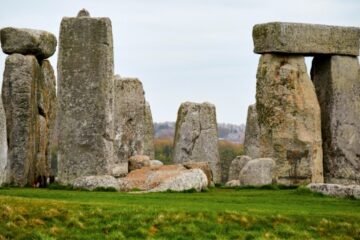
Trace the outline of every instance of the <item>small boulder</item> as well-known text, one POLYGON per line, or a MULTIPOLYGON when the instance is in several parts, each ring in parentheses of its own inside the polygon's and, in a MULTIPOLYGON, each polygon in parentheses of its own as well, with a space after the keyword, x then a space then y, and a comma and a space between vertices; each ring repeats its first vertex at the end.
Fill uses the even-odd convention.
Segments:
POLYGON ((182 165, 187 169, 199 169, 203 171, 207 177, 208 182, 209 186, 212 185, 213 181, 213 175, 212 171, 208 162, 186 162, 182 165))
POLYGON ((254 159, 248 162, 243 168, 240 173, 240 181, 241 185, 247 185, 256 186, 272 184, 273 182, 274 177, 275 161, 270 158, 257 158, 259 159, 254 159))
POLYGON ((360 199, 360 185, 342 185, 338 184, 318 183, 312 183, 307 185, 307 188, 314 192, 318 192, 329 196, 339 197, 343 198, 348 197, 353 197, 357 199, 360 199))
POLYGON ((127 163, 115 164, 114 164, 111 170, 111 175, 115 177, 125 177, 128 173, 128 163, 126 162, 127 163))
POLYGON ((34 55, 40 60, 48 58, 53 55, 56 49, 57 41, 55 36, 51 33, 44 31, 31 29, 6 27, 6 28, 1 29, 1 46, 4 53, 8 54, 12 54, 16 53, 24 55, 34 55))
POLYGON ((112 176, 108 175, 102 175, 100 176, 87 176, 76 178, 73 182, 72 186, 77 189, 86 189, 91 191, 97 188, 113 188, 119 191, 120 189, 117 179, 112 176))
POLYGON ((150 165, 150 157, 145 155, 136 155, 131 157, 130 156, 129 163, 129 167, 128 165, 129 171, 129 172, 134 171, 132 170, 140 169, 144 167, 149 167, 150 165))
POLYGON ((150 167, 153 168, 159 167, 164 165, 163 162, 162 162, 159 160, 150 160, 150 167))
POLYGON ((240 174, 240 173, 243 168, 251 159, 249 156, 243 155, 241 156, 237 156, 231 163, 229 171, 229 176, 228 181, 235 180, 239 180, 240 174))
POLYGON ((225 185, 227 187, 236 187, 241 185, 240 182, 240 180, 232 180, 228 181, 225 185))
POLYGON ((135 189, 143 191, 156 192, 161 192, 169 190, 174 191, 183 191, 193 189, 200 191, 207 188, 208 184, 207 178, 203 171, 196 169, 187 169, 180 165, 165 165, 157 168, 145 167, 135 170, 131 172, 124 178, 118 179, 121 191, 130 191, 135 189))

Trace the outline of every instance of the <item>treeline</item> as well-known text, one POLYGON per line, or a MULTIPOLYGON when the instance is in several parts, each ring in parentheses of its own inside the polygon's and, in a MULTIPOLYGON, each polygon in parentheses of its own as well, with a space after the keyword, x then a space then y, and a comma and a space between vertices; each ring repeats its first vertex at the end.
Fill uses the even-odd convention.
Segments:
MULTIPOLYGON (((228 174, 230 165, 232 160, 237 156, 243 154, 243 145, 239 143, 236 143, 225 140, 219 140, 219 150, 221 166, 222 176, 222 182, 226 182, 228 178, 228 174)), ((160 160, 165 164, 172 164, 173 146, 173 139, 168 137, 166 138, 155 138, 155 159, 160 160)))

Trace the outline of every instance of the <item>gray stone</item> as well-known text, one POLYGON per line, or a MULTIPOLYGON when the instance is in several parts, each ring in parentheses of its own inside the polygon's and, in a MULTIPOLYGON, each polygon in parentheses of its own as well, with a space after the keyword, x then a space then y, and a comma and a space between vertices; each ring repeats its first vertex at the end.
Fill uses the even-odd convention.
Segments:
POLYGON ((359 56, 360 40, 360 28, 352 27, 345 27, 311 24, 296 23, 276 22, 271 22, 269 23, 255 25, 253 29, 254 52, 259 53, 286 53, 306 55, 325 54, 348 55, 359 56))
POLYGON ((150 166, 151 168, 155 168, 161 166, 163 166, 164 165, 162 161, 158 160, 150 160, 150 166))
POLYGON ((242 169, 240 173, 240 184, 243 185, 255 186, 272 184, 274 182, 275 178, 275 161, 270 158, 261 158, 257 159, 254 159, 248 162, 247 163, 242 169))
POLYGON ((203 171, 199 169, 187 169, 180 165, 165 165, 154 169, 155 168, 146 167, 132 171, 125 178, 121 178, 117 181, 119 181, 120 189, 123 191, 130 191, 135 189, 138 190, 150 192, 162 192, 170 190, 173 191, 183 191, 193 189, 200 191, 207 188, 208 184, 207 178, 203 171))
POLYGON ((256 108, 256 104, 255 104, 248 106, 247 119, 245 132, 244 149, 244 154, 251 157, 252 158, 256 158, 260 157, 260 151, 259 147, 260 141, 260 132, 257 113, 256 108))
POLYGON ((307 73, 305 64, 304 57, 300 56, 266 54, 261 56, 258 68, 257 75, 256 107, 260 132, 260 153, 261 157, 271 157, 276 163, 276 167, 275 171, 277 178, 277 182, 281 184, 298 184, 314 182, 323 182, 322 148, 320 107, 316 95, 314 86, 307 73))
POLYGON ((241 186, 240 181, 241 180, 231 180, 227 182, 226 182, 225 186, 228 187, 236 187, 241 186))
POLYGON ((176 163, 182 163, 191 161, 198 162, 208 162, 212 170, 215 183, 220 183, 221 177, 220 161, 218 147, 218 137, 215 106, 209 103, 204 103, 200 104, 196 103, 187 102, 182 104, 179 109, 177 118, 174 142, 174 150, 173 161, 176 163))
POLYGON ((1 97, 0 100, 0 186, 5 183, 9 183, 10 173, 10 164, 7 157, 7 148, 8 150, 7 144, 6 123, 6 118, 4 109, 1 97))
POLYGON ((193 162, 189 161, 191 162, 186 162, 182 165, 187 169, 199 169, 203 171, 207 177, 208 183, 208 184, 210 187, 213 183, 213 175, 212 171, 208 162, 193 162))
POLYGON ((110 188, 114 189, 118 191, 120 190, 120 187, 118 181, 115 177, 108 175, 98 175, 96 176, 83 176, 75 179, 72 184, 73 188, 78 189, 82 189, 91 190, 89 191, 95 190, 98 188, 110 188))
POLYGON ((143 155, 135 155, 131 157, 130 157, 128 161, 129 172, 134 171, 132 170, 140 169, 144 167, 149 167, 151 164, 149 156, 143 155))
POLYGON ((231 165, 229 171, 229 181, 234 180, 239 180, 240 177, 240 173, 243 168, 251 159, 249 156, 243 155, 241 156, 237 156, 231 163, 231 165))
POLYGON ((79 11, 77 17, 90 17, 90 13, 85 9, 83 9, 79 11))
POLYGON ((113 89, 114 84, 113 77, 113 43, 111 22, 109 18, 98 18, 84 17, 70 18, 65 17, 61 20, 58 61, 58 86, 57 90, 58 102, 57 108, 58 134, 58 177, 60 182, 66 184, 78 177, 85 176, 109 175, 113 166, 113 143, 114 139, 113 132, 114 128, 113 115, 114 94, 113 89))
POLYGON ((51 33, 44 31, 31 29, 6 27, 8 28, 2 28, 0 33, 1 35, 1 46, 4 53, 9 54, 17 53, 25 55, 35 55, 39 60, 45 59, 53 55, 56 49, 57 41, 55 36, 51 33))
POLYGON ((321 193, 325 195, 331 196, 344 198, 347 197, 347 198, 352 197, 359 199, 360 187, 360 185, 346 185, 322 183, 312 183, 306 186, 311 190, 311 191, 321 193))
POLYGON ((144 154, 149 156, 151 160, 155 158, 154 138, 154 127, 150 105, 148 102, 146 102, 145 107, 145 111, 144 136, 144 148, 143 152, 144 154))
POLYGON ((41 75, 41 70, 36 58, 30 55, 25 56, 18 54, 14 54, 7 57, 5 67, 2 90, 2 96, 6 117, 6 123, 8 147, 8 160, 10 164, 10 183, 19 186, 31 185, 35 183, 36 177, 35 169, 37 156, 38 136, 38 114, 36 89, 38 81, 41 75))
POLYGON ((154 157, 153 134, 153 126, 150 108, 146 103, 142 83, 136 78, 123 78, 117 75, 115 78, 115 96, 114 123, 115 127, 114 156, 115 165, 125 165, 131 156, 140 155, 146 155, 153 159, 154 157))
POLYGON ((316 56, 313 61, 312 70, 312 79, 315 86, 321 109, 323 147, 324 157, 323 156, 325 182, 329 183, 348 184, 360 184, 360 90, 359 63, 357 57, 345 56, 316 56))

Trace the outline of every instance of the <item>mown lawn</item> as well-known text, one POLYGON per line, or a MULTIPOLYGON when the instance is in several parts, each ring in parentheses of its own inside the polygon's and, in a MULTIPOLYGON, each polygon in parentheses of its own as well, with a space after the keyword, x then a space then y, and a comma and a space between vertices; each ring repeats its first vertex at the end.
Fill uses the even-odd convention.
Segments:
POLYGON ((229 189, 211 189, 207 192, 197 193, 168 193, 137 194, 109 192, 92 192, 38 189, 0 189, 0 239, 179 239, 360 239, 360 200, 340 199, 321 196, 297 189, 289 190, 229 189))

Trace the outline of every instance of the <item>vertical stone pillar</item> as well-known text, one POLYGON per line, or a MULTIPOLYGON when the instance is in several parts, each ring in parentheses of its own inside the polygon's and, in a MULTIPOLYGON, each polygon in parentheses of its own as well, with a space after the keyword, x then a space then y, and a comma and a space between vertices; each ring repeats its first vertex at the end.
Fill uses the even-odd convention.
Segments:
POLYGON ((215 106, 209 103, 198 104, 198 103, 185 102, 180 106, 177 117, 174 141, 174 150, 173 161, 176 163, 181 163, 194 161, 195 162, 208 162, 213 173, 213 178, 215 183, 221 183, 221 173, 220 160, 218 148, 218 136, 215 106))
POLYGON ((153 126, 150 107, 146 102, 143 87, 141 81, 136 78, 122 78, 119 76, 115 76, 115 95, 114 124, 115 130, 114 153, 115 151, 114 159, 115 165, 113 175, 120 176, 128 173, 128 161, 131 156, 138 155, 146 155, 153 159, 154 155, 154 147, 151 148, 151 143, 153 145, 153 126))
POLYGON ((0 98, 0 186, 5 183, 9 183, 10 171, 10 164, 7 157, 7 152, 8 148, 7 144, 6 123, 6 118, 4 109, 2 101, 2 98, 0 98))
POLYGON ((6 115, 8 150, 8 157, 10 164, 10 182, 15 185, 22 186, 35 183, 36 177, 36 164, 38 144, 38 114, 36 88, 39 79, 41 75, 40 67, 35 56, 30 55, 12 54, 6 59, 2 91, 2 98, 6 115))
POLYGON ((250 156, 252 159, 260 158, 259 139, 260 132, 257 113, 256 108, 256 104, 255 104, 248 106, 247 119, 245 132, 244 149, 244 155, 250 156))
POLYGON ((360 86, 359 65, 358 58, 354 56, 343 56, 335 55, 331 56, 325 55, 314 56, 311 72, 313 82, 314 82, 321 109, 322 131, 324 156, 323 161, 325 182, 341 184, 360 184, 360 86))
POLYGON ((259 140, 260 156, 273 158, 276 163, 276 174, 278 183, 287 184, 295 184, 313 182, 323 182, 322 147, 320 113, 320 109, 314 87, 307 73, 305 64, 304 57, 300 56, 296 56, 275 54, 265 54, 261 56, 257 73, 256 108, 260 134, 259 140))
POLYGON ((86 11, 82 9, 77 17, 63 18, 61 23, 60 32, 58 62, 58 87, 57 91, 58 99, 57 111, 58 123, 58 173, 59 181, 63 183, 69 183, 76 178, 81 176, 109 174, 113 163, 113 55, 113 43, 111 22, 109 18, 91 18, 86 11))

